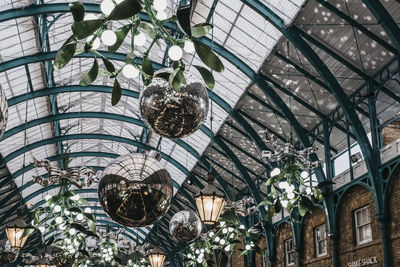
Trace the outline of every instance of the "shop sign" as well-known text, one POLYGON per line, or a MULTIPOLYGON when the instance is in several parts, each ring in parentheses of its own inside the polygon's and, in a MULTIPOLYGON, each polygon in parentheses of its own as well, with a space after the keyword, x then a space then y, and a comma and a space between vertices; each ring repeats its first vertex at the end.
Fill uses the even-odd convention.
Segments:
POLYGON ((373 257, 366 258, 360 259, 355 261, 347 262, 347 266, 350 267, 354 267, 365 266, 374 264, 378 263, 377 258, 377 256, 375 256, 373 257))

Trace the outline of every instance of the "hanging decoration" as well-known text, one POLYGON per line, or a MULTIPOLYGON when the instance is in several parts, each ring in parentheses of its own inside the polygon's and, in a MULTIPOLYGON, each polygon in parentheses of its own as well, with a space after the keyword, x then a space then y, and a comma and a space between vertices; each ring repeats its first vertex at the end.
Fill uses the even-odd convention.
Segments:
POLYGON ((219 221, 214 229, 203 234, 186 248, 181 252, 189 266, 196 266, 200 264, 205 267, 210 265, 210 262, 214 255, 214 253, 226 253, 230 257, 234 250, 240 251, 240 255, 247 255, 251 250, 263 256, 263 250, 256 245, 257 241, 261 236, 261 232, 254 227, 246 228, 245 225, 241 224, 233 209, 231 209, 226 217, 220 217, 219 221))
POLYGON ((132 227, 144 227, 152 224, 165 215, 171 204, 173 192, 172 180, 167 170, 155 159, 145 154, 137 153, 127 154, 116 159, 107 166, 102 173, 98 189, 99 201, 104 211, 115 221, 125 226, 132 227))
POLYGON ((313 198, 317 201, 322 200, 321 188, 333 182, 326 181, 314 186, 310 174, 312 169, 320 166, 319 161, 310 161, 309 156, 318 150, 314 147, 309 147, 304 149, 298 150, 291 143, 279 144, 275 135, 271 134, 265 130, 265 136, 267 143, 273 147, 273 152, 269 151, 262 151, 262 157, 279 166, 275 168, 271 171, 270 175, 265 184, 270 187, 267 200, 261 202, 258 206, 265 205, 270 205, 265 219, 270 220, 275 213, 279 213, 283 206, 291 216, 294 210, 298 210, 298 214, 302 217, 309 211, 310 213, 314 206, 313 198))
MULTIPOLYGON (((13 250, 17 250, 18 251, 23 248, 28 237, 31 232, 28 226, 22 218, 22 214, 18 214, 18 217, 14 220, 8 223, 5 230, 10 246, 13 250)), ((19 210, 18 213, 20 212, 19 210)))
POLYGON ((175 90, 166 79, 174 70, 171 68, 167 69, 163 69, 157 72, 151 82, 142 92, 139 100, 141 116, 145 123, 156 133, 161 136, 169 138, 183 138, 197 131, 206 119, 208 111, 208 94, 206 89, 202 83, 192 74, 186 71, 182 73, 186 78, 186 83, 181 86, 179 90, 175 90))
MULTIPOLYGON (((86 247, 86 238, 91 236, 98 238, 96 231, 96 220, 92 213, 88 202, 77 194, 68 188, 72 185, 77 185, 77 183, 82 186, 89 184, 88 182, 79 183, 83 178, 79 176, 80 172, 75 172, 68 168, 69 160, 69 156, 64 154, 62 158, 65 170, 60 170, 56 168, 50 167, 47 161, 35 161, 38 165, 42 164, 47 166, 50 177, 54 177, 52 181, 59 181, 60 187, 58 194, 54 196, 48 195, 45 198, 46 201, 44 206, 37 208, 31 212, 32 226, 24 232, 30 233, 36 230, 42 234, 42 242, 49 246, 51 245, 59 249, 58 258, 65 264, 72 261, 72 266, 83 266, 83 264, 89 257, 86 247), (44 235, 47 232, 54 234, 45 242, 44 235), (61 236, 56 238, 55 231, 61 232, 61 236), (59 172, 63 175, 58 176, 59 172)), ((86 172, 83 172, 85 178, 86 172)))
POLYGON ((3 90, 0 85, 0 141, 6 129, 6 127, 8 119, 8 105, 6 95, 4 90, 3 90))
MULTIPOLYGON (((84 5, 80 2, 74 2, 70 4, 70 9, 74 19, 72 30, 73 35, 63 44, 56 56, 54 63, 55 68, 60 69, 67 65, 74 55, 83 52, 91 52, 94 57, 94 62, 90 70, 81 77, 80 85, 86 86, 95 81, 101 73, 114 80, 114 84, 111 103, 115 106, 121 98, 122 90, 118 80, 120 73, 129 78, 134 78, 141 74, 145 86, 150 85, 154 76, 153 66, 148 56, 155 44, 162 48, 167 44, 169 57, 174 63, 172 72, 158 76, 166 80, 175 91, 180 91, 182 86, 187 84, 188 78, 185 65, 182 59, 184 51, 188 53, 196 52, 202 62, 210 69, 219 72, 224 70, 223 64, 210 47, 202 43, 197 39, 208 34, 213 26, 207 23, 203 23, 192 26, 190 24, 191 9, 190 5, 179 7, 175 15, 169 16, 165 11, 167 5, 166 0, 128 0, 120 1, 104 0, 101 5, 102 14, 99 18, 91 14, 85 16, 84 5), (104 45, 108 47, 108 52, 113 53, 117 52, 128 36, 130 36, 130 50, 127 54, 124 64, 121 69, 116 69, 113 63, 98 50, 101 44, 100 39, 104 45), (182 33, 182 37, 176 38, 173 31, 166 26, 177 23, 182 33), (120 22, 123 26, 116 30, 112 30, 112 24, 116 21, 120 22), (97 58, 101 58, 104 64, 105 70, 100 71, 97 58), (144 53, 138 52, 138 47, 145 47, 144 53)), ((210 89, 214 87, 215 81, 211 71, 201 66, 194 65, 210 89)))
POLYGON ((188 242, 192 241, 196 239, 200 236, 202 229, 202 223, 198 216, 193 212, 188 210, 184 210, 174 214, 169 223, 169 230, 172 237, 176 240, 180 242, 188 242))
POLYGON ((92 253, 94 258, 98 258, 97 264, 104 265, 108 265, 115 266, 117 263, 116 258, 117 253, 118 255, 118 246, 117 248, 118 240, 118 236, 120 232, 118 231, 117 233, 113 234, 111 231, 111 226, 107 224, 106 229, 106 233, 102 234, 97 247, 92 253))
POLYGON ((95 178, 95 172, 91 169, 84 167, 74 168, 70 168, 67 170, 62 170, 56 167, 52 167, 49 160, 45 160, 39 161, 34 158, 34 164, 37 169, 41 168, 45 168, 48 172, 49 178, 44 178, 41 176, 37 176, 33 178, 33 181, 45 187, 50 185, 59 184, 65 180, 79 188, 82 188, 83 186, 88 187, 94 182, 95 178))
POLYGON ((224 207, 226 200, 225 194, 214 185, 215 176, 212 173, 208 173, 207 179, 209 183, 194 197, 196 204, 202 223, 209 225, 213 225, 217 222, 220 215, 224 207))

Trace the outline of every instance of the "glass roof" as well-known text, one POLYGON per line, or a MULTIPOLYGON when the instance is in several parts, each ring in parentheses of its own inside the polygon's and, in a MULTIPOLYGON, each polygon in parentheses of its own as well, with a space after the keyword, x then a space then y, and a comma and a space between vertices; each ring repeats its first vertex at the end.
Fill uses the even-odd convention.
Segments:
MULTIPOLYGON (((66 0, 0 0, 0 83, 5 91, 9 102, 9 117, 6 134, 0 143, 0 152, 17 187, 25 185, 20 195, 34 205, 41 202, 48 193, 36 184, 27 184, 33 176, 44 174, 28 167, 35 159, 51 158, 54 165, 59 164, 57 140, 74 155, 70 166, 88 166, 101 170, 117 156, 140 151, 137 146, 144 132, 144 125, 139 118, 138 97, 143 87, 141 79, 120 78, 121 87, 127 90, 116 107, 110 105, 111 94, 102 91, 112 86, 112 81, 104 76, 85 89, 79 87, 79 76, 91 67, 93 59, 77 56, 61 71, 49 69, 56 52, 71 34, 72 15, 65 11, 66 0), (55 9, 48 8, 44 15, 37 13, 18 16, 25 8, 34 8, 45 4, 55 9), (43 32, 48 34, 48 46, 41 45, 43 32), (12 9, 19 11, 11 14, 12 9)), ((207 21, 214 24, 214 29, 206 36, 221 54, 225 69, 223 73, 214 73, 216 84, 212 93, 214 118, 212 130, 210 123, 210 111, 204 126, 191 136, 178 140, 161 139, 160 148, 164 156, 161 162, 174 178, 176 198, 182 202, 189 201, 178 191, 181 186, 193 193, 199 191, 196 186, 187 184, 187 176, 205 177, 206 168, 203 163, 209 161, 210 131, 230 148, 253 180, 267 170, 260 158, 260 148, 244 125, 248 124, 258 134, 267 128, 284 140, 293 129, 287 115, 271 97, 274 92, 289 107, 294 117, 319 147, 318 156, 322 162, 324 153, 322 130, 322 120, 331 118, 332 113, 344 114, 320 72, 313 67, 299 48, 282 36, 282 32, 272 25, 267 15, 252 7, 247 0, 193 0, 193 24, 207 21), (266 88, 262 87, 255 78, 265 80, 266 88)), ((392 40, 370 12, 360 1, 329 1, 333 8, 318 0, 259 0, 260 4, 268 8, 283 21, 284 26, 296 30, 331 71, 352 102, 354 93, 366 94, 366 81, 394 59, 392 40), (368 33, 356 27, 352 21, 368 25, 368 33), (339 10, 349 17, 339 16, 339 10)), ((221 144, 215 143, 213 155, 217 172, 238 191, 246 187, 241 173, 221 144)), ((353 144, 356 140, 351 129, 347 132, 344 123, 339 120, 332 129, 331 150, 334 156, 347 147, 346 138, 349 133, 353 144)), ((387 94, 379 94, 378 99, 379 120, 384 121, 400 111, 400 105, 387 94)), ((166 44, 162 42, 153 48, 149 59, 156 63, 168 66, 165 56, 166 44)), ((112 60, 116 67, 123 65, 130 46, 127 41, 112 60)), ((394 18, 400 17, 397 1, 386 1, 384 5, 394 18)), ((202 64, 197 55, 185 53, 184 60, 188 66, 202 64)), ((365 107, 360 106, 356 110, 367 131, 369 129, 365 107)), ((154 148, 159 144, 159 135, 150 134, 146 144, 154 148)), ((178 1, 168 0, 168 14, 172 15, 176 9, 178 1)), ((81 194, 88 198, 97 198, 96 183, 91 192, 81 194)), ((396 84, 385 85, 396 94, 400 93, 396 84)), ((100 0, 84 1, 84 3, 100 5, 100 0)), ((140 235, 145 238, 150 229, 146 227, 140 235)), ((114 30, 121 26, 119 21, 112 24, 114 30)), ((188 70, 199 76, 190 66, 188 70)), ((96 213, 105 215, 99 208, 96 213)), ((98 206, 95 200, 91 205, 98 206)))

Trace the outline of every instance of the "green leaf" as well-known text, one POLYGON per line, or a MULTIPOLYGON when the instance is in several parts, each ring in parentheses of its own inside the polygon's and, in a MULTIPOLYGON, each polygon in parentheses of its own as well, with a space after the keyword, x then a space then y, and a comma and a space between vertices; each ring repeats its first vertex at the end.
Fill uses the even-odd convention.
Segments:
POLYGON ((196 52, 204 64, 206 65, 213 70, 218 71, 216 72, 221 72, 224 70, 224 66, 222 62, 214 52, 207 46, 199 42, 195 41, 194 40, 194 45, 196 52))
POLYGON ((112 92, 112 97, 111 102, 113 106, 117 105, 121 98, 122 94, 122 89, 120 85, 120 84, 117 79, 115 79, 112 92))
POLYGON ((156 77, 164 79, 168 81, 169 81, 169 78, 171 74, 170 72, 160 72, 162 73, 158 73, 153 76, 156 77))
POLYGON ((111 53, 113 53, 117 51, 125 39, 130 30, 133 26, 132 24, 128 24, 130 25, 125 25, 117 30, 115 32, 117 39, 114 45, 108 47, 108 51, 111 53))
POLYGON ((76 201, 79 203, 83 205, 89 205, 89 204, 84 198, 80 198, 76 201))
POLYGON ((317 184, 319 185, 315 186, 318 188, 322 188, 332 184, 335 184, 335 182, 329 180, 325 180, 323 181, 317 184))
POLYGON ((196 25, 191 28, 192 34, 193 37, 197 38, 202 37, 209 33, 209 32, 213 27, 213 25, 208 23, 201 23, 196 25))
POLYGON ((265 217, 265 221, 270 221, 272 218, 275 212, 274 213, 275 209, 274 211, 274 206, 271 206, 268 211, 265 217))
POLYGON ((82 208, 78 207, 72 207, 68 210, 71 212, 83 213, 81 212, 83 211, 82 208))
POLYGON ((90 230, 92 231, 90 232, 96 233, 96 225, 95 220, 89 220, 91 219, 87 220, 88 225, 90 230))
POLYGON ((95 222, 96 222, 95 216, 93 214, 89 213, 84 213, 84 215, 87 219, 92 221, 95 222))
POLYGON ((138 0, 125 0, 124 1, 117 5, 113 10, 108 17, 109 20, 118 20, 127 19, 139 13, 142 9, 142 7, 138 0))
POLYGON ((36 229, 32 227, 29 227, 25 229, 23 233, 21 238, 29 235, 35 231, 36 229))
POLYGON ((78 1, 77 1, 69 4, 69 8, 73 16, 73 18, 75 22, 80 21, 82 21, 84 18, 85 11, 84 7, 82 3, 78 1))
POLYGON ((177 91, 181 90, 180 89, 180 87, 181 83, 180 80, 176 78, 178 72, 181 71, 180 68, 177 68, 170 74, 169 78, 169 82, 173 88, 177 91))
POLYGON ((83 74, 81 78, 80 84, 81 86, 85 86, 89 85, 94 81, 95 81, 98 75, 99 68, 97 59, 95 58, 94 57, 94 62, 91 68, 88 73, 83 74))
POLYGON ((207 69, 203 67, 196 65, 193 66, 198 70, 202 77, 208 88, 213 89, 215 85, 215 80, 213 74, 207 69))
POLYGON ((308 198, 304 196, 301 196, 300 201, 302 205, 303 206, 309 210, 311 211, 314 207, 314 203, 308 198))
POLYGON ((49 205, 57 203, 60 199, 62 197, 59 195, 55 196, 54 196, 49 199, 48 203, 49 205))
POLYGON ((318 201, 319 199, 319 201, 323 199, 323 196, 320 190, 316 188, 314 190, 314 196, 318 201))
POLYGON ((76 195, 73 191, 67 190, 66 190, 63 195, 65 198, 69 198, 75 195, 76 195))
POLYGON ((57 69, 61 69, 66 65, 67 65, 74 55, 77 45, 77 41, 75 37, 76 36, 70 36, 62 46, 58 52, 57 53, 55 58, 54 65, 57 69))
POLYGON ((101 27, 105 20, 101 19, 94 19, 96 20, 78 21, 74 22, 72 26, 72 30, 74 35, 79 39, 83 39, 86 38, 94 33, 101 27))
POLYGON ((185 76, 184 78, 184 74, 182 70, 183 69, 181 69, 177 72, 176 77, 180 82, 180 83, 184 84, 188 84, 186 82, 185 76))
POLYGON ((101 58, 102 58, 103 63, 105 66, 107 70, 107 71, 111 72, 111 73, 115 71, 115 68, 112 62, 108 59, 102 56, 101 58))
POLYGON ((261 201, 257 206, 258 207, 268 205, 272 205, 273 203, 272 202, 268 200, 263 200, 265 201, 261 201))
POLYGON ((275 213, 279 213, 282 209, 282 205, 279 199, 276 199, 274 206, 275 213))
POLYGON ((304 217, 307 212, 307 209, 301 205, 299 207, 299 215, 302 217, 304 217))
POLYGON ((151 76, 152 76, 154 72, 152 64, 148 58, 146 57, 143 58, 142 66, 142 70, 147 74, 151 76))
POLYGON ((55 235, 51 236, 47 242, 46 241, 46 246, 50 246, 55 240, 55 236, 53 236, 55 235))
POLYGON ((139 24, 139 28, 152 39, 154 39, 156 35, 156 33, 155 31, 149 24, 142 22, 139 24))
POLYGON ((88 232, 86 228, 82 225, 77 223, 73 223, 72 222, 71 227, 74 228, 79 231, 85 234, 88 232))
POLYGON ((178 24, 178 25, 183 32, 188 36, 191 37, 192 35, 190 23, 191 8, 190 5, 186 5, 184 6, 180 6, 177 11, 176 13, 178 24))

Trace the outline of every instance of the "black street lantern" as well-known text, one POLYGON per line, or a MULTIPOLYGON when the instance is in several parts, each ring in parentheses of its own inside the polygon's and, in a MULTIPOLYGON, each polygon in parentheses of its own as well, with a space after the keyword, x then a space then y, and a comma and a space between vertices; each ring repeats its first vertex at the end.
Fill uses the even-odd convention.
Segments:
POLYGON ((208 173, 207 177, 208 185, 199 192, 195 197, 196 205, 201 219, 204 224, 211 225, 215 225, 223 209, 226 202, 225 194, 215 186, 214 182, 215 178, 212 173, 208 173))
POLYGON ((10 245, 12 249, 17 249, 17 250, 21 249, 24 245, 29 235, 22 236, 27 228, 27 224, 19 217, 18 218, 11 222, 6 226, 6 232, 10 245))
POLYGON ((162 267, 166 258, 166 254, 159 246, 155 246, 150 252, 148 256, 150 263, 152 267, 162 267))

